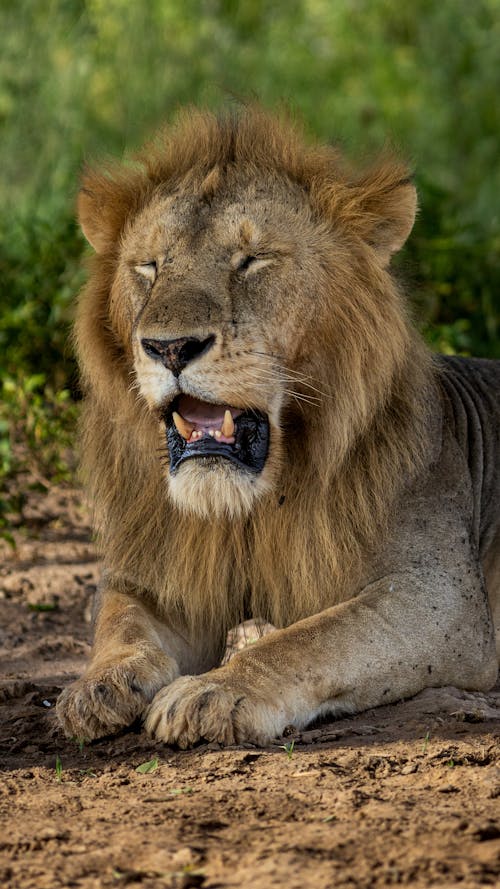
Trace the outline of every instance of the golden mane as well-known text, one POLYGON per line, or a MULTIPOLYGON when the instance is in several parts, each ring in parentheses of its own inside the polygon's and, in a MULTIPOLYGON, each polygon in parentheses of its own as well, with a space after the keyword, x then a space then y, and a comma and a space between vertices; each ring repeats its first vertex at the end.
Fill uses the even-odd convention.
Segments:
POLYGON ((99 238, 100 251, 79 303, 76 342, 86 397, 82 418, 82 473, 95 510, 96 525, 107 571, 127 589, 133 587, 158 602, 170 620, 177 613, 221 646, 227 629, 252 612, 281 627, 347 598, 355 592, 376 541, 380 546, 395 498, 421 465, 427 447, 426 408, 433 382, 427 351, 413 331, 399 288, 385 266, 373 259, 372 241, 389 256, 404 209, 408 171, 398 160, 386 159, 356 177, 333 148, 308 146, 295 124, 252 107, 239 113, 216 116, 191 109, 140 154, 137 164, 86 173, 79 205, 82 224, 99 238), (313 215, 332 230, 341 229, 348 248, 340 259, 333 250, 320 286, 334 294, 335 340, 331 328, 316 331, 312 360, 322 405, 303 403, 295 421, 302 424, 291 447, 278 489, 258 502, 251 515, 243 519, 211 521, 177 512, 169 499, 159 453, 158 424, 131 389, 131 356, 122 343, 120 307, 111 297, 122 232, 156 193, 195 183, 209 194, 233 168, 250 179, 270 175, 295 183, 307 194, 313 215), (339 260, 347 274, 338 275, 339 260))

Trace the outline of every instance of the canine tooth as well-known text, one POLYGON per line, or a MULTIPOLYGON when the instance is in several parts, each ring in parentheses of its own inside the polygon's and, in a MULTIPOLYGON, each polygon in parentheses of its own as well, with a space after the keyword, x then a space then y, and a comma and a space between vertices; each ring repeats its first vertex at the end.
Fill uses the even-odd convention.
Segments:
POLYGON ((224 420, 221 429, 223 435, 228 438, 233 435, 235 426, 231 413, 229 409, 226 409, 224 416, 224 420))
POLYGON ((185 421, 175 410, 172 414, 172 418, 177 430, 182 437, 187 440, 191 437, 194 427, 185 421))

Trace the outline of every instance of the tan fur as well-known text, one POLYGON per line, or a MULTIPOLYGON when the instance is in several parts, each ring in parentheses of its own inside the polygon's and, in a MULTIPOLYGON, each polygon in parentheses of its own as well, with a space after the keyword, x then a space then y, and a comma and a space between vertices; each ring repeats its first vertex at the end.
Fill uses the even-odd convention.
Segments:
MULTIPOLYGON (((81 365, 93 395, 84 419, 83 459, 86 476, 97 511, 103 551, 114 572, 134 578, 143 588, 157 590, 167 610, 175 600, 176 591, 189 589, 189 619, 219 625, 225 610, 229 626, 242 615, 244 590, 251 587, 257 612, 281 626, 342 599, 350 590, 353 569, 374 537, 379 537, 401 481, 419 462, 426 443, 422 430, 429 359, 409 328, 395 283, 357 233, 375 238, 379 230, 390 229, 394 218, 385 219, 384 197, 391 212, 394 192, 407 191, 407 171, 390 160, 362 178, 360 184, 346 177, 333 150, 306 149, 289 127, 254 110, 238 122, 191 112, 153 151, 144 152, 146 172, 133 208, 149 200, 152 188, 167 183, 170 188, 187 177, 190 189, 215 167, 234 163, 241 177, 277 172, 294 180, 308 193, 312 208, 329 224, 342 227, 343 250, 348 246, 352 254, 339 257, 332 247, 331 269, 315 270, 320 301, 333 305, 330 329, 313 329, 315 354, 307 357, 306 372, 313 378, 315 390, 292 383, 290 388, 314 399, 319 389, 319 403, 291 405, 302 437, 287 452, 283 476, 276 479, 274 499, 256 505, 249 532, 242 532, 249 519, 200 522, 198 515, 179 517, 159 494, 167 486, 158 457, 157 427, 130 389, 130 365, 102 323, 115 264, 109 255, 99 256, 87 291, 82 295, 76 336, 81 365), (205 568, 197 577, 192 570, 194 555, 205 568), (320 559, 313 541, 329 541, 320 559), (227 576, 233 577, 232 601, 227 602, 227 576), (294 553, 295 570, 290 577, 288 553, 294 553), (366 201, 372 224, 370 233, 364 211, 366 201), (285 508, 275 508, 278 498, 285 496, 285 508)), ((118 182, 118 196, 106 182, 117 216, 114 233, 129 221, 126 215, 119 224, 126 198, 118 182)), ((84 201, 102 185, 89 176, 85 182, 84 201)), ((123 319, 116 317, 114 326, 123 334, 123 319)), ((94 224, 101 230, 100 215, 94 224)))
MULTIPOLYGON (((190 109, 141 154, 138 165, 86 173, 79 201, 79 215, 85 234, 96 249, 90 280, 80 299, 75 337, 86 397, 82 420, 82 472, 95 509, 96 524, 110 587, 119 595, 128 595, 186 642, 184 673, 216 664, 228 629, 252 613, 282 628, 353 598, 372 575, 373 564, 386 545, 399 500, 439 452, 431 408, 440 396, 428 354, 409 322, 401 292, 387 265, 393 252, 402 246, 413 224, 417 201, 406 166, 388 157, 360 175, 353 174, 333 148, 308 146, 291 121, 250 108, 237 115, 214 116, 190 109), (141 350, 140 336, 205 336, 215 333, 216 345, 182 374, 187 390, 219 402, 266 411, 272 426, 269 458, 260 477, 245 476, 223 461, 209 468, 191 460, 170 480, 160 411, 176 395, 172 379, 159 375, 141 350), (161 273, 151 292, 132 269, 152 258, 153 245, 161 273), (258 259, 241 284, 231 290, 231 272, 249 252, 258 259), (187 650, 202 638, 204 653, 197 662, 187 650)), ((58 708, 67 732, 90 731, 83 703, 78 717, 66 717, 69 691, 58 708)), ((104 655, 96 651, 92 662, 101 676, 104 655)), ((158 631, 157 649, 169 650, 158 631)))

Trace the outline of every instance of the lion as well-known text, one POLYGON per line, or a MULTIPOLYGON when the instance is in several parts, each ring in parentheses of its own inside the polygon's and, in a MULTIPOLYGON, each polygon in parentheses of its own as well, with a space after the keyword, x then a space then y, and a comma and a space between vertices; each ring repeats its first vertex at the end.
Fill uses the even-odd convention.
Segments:
POLYGON ((112 734, 141 718, 152 737, 183 749, 199 742, 268 744, 290 726, 301 729, 319 717, 353 713, 413 696, 428 686, 486 690, 494 685, 498 670, 493 613, 500 623, 499 418, 500 367, 493 361, 432 356, 412 323, 405 296, 390 267, 391 257, 403 246, 414 224, 418 198, 407 165, 387 154, 363 171, 354 171, 335 148, 310 143, 289 117, 251 106, 217 115, 190 108, 131 163, 86 171, 79 197, 79 222, 95 253, 89 281, 80 297, 74 334, 85 396, 81 424, 81 472, 91 500, 104 568, 96 603, 93 650, 85 675, 63 691, 56 707, 65 735, 90 740, 112 734), (274 630, 221 664, 228 629, 254 616, 273 625, 274 630))

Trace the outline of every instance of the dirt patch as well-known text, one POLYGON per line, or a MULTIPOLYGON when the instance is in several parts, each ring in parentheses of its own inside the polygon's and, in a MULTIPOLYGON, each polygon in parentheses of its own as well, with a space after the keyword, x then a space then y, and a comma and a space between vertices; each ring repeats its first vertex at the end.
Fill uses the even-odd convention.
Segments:
POLYGON ((462 693, 454 689, 426 691, 413 700, 311 728, 264 750, 248 746, 221 750, 208 744, 187 752, 175 751, 148 739, 139 727, 80 749, 60 735, 54 717, 54 703, 62 687, 81 672, 89 649, 91 601, 99 575, 85 512, 75 491, 61 487, 46 495, 32 493, 24 510, 24 529, 15 531, 17 550, 0 543, 1 651, 0 716, 0 885, 6 889, 62 887, 220 887, 318 889, 337 887, 384 887, 392 885, 467 887, 497 885, 500 878, 500 687, 487 695, 462 693), (136 769, 149 762, 149 772, 136 769))

